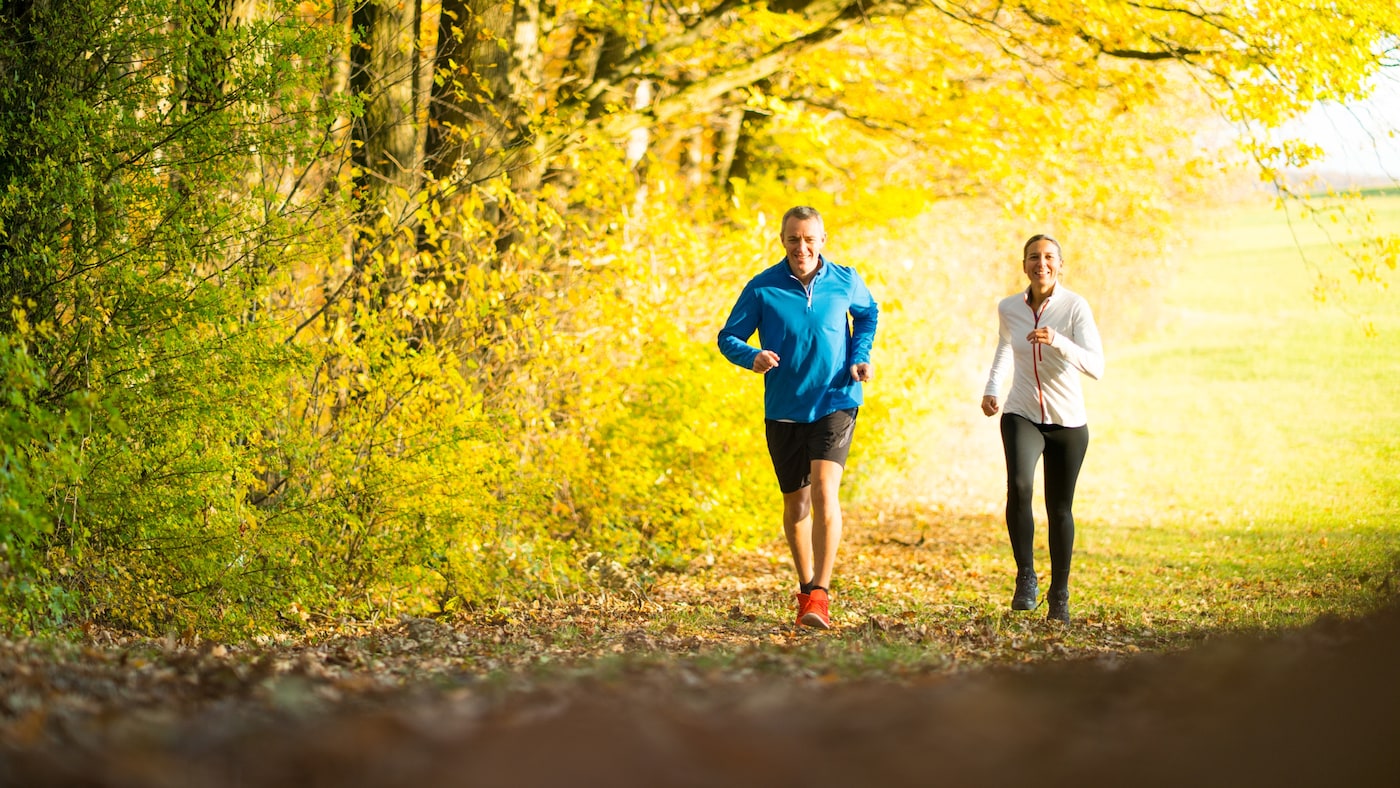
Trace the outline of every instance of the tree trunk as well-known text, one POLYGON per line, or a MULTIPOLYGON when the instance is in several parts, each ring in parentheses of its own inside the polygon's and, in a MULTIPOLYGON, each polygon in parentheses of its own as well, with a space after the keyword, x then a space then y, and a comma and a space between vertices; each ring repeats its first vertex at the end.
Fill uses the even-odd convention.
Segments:
POLYGON ((726 194, 733 193, 731 179, 734 175, 736 159, 742 135, 746 110, 741 106, 733 106, 721 112, 715 143, 716 151, 712 173, 714 185, 726 194))
MULTIPOLYGON (((436 76, 429 113, 427 157, 435 177, 449 184, 481 184, 508 174, 513 192, 527 196, 537 190, 543 174, 543 151, 529 126, 543 73, 539 0, 443 0, 436 76)), ((504 255, 520 240, 504 205, 485 197, 481 219, 501 229, 496 240, 497 253, 504 255)))
POLYGON ((356 162, 362 172, 358 185, 367 207, 387 218, 389 228, 403 227, 411 215, 411 196, 418 191, 422 144, 417 116, 418 99, 417 88, 420 63, 419 39, 419 3, 411 0, 400 3, 393 0, 366 0, 353 13, 353 25, 363 34, 363 44, 352 49, 352 87, 364 104, 364 113, 356 127, 356 162))
POLYGON ((518 134, 518 113, 510 80, 513 67, 511 45, 515 36, 515 5, 507 0, 443 0, 436 65, 438 79, 434 80, 429 113, 428 161, 436 178, 478 183, 499 175, 504 169, 504 152, 518 134))

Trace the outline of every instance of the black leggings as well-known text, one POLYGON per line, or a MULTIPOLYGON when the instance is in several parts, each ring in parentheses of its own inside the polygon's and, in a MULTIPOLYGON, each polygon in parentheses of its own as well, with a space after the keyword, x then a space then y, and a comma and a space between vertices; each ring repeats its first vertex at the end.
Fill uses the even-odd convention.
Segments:
POLYGON ((1070 428, 1052 424, 1036 424, 1021 416, 1004 413, 1000 423, 1007 468, 1006 522, 1017 569, 1034 569, 1033 543, 1035 526, 1032 505, 1035 467, 1040 457, 1044 457, 1044 479, 1051 567, 1051 587, 1067 589, 1075 532, 1072 508, 1076 483, 1089 443, 1088 426, 1070 428))

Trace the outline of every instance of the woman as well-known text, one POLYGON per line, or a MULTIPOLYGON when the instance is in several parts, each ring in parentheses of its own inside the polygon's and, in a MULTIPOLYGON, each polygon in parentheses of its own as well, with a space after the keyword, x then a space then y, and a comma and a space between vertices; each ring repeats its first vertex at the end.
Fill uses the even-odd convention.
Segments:
POLYGON ((999 340, 982 401, 982 410, 988 417, 1002 411, 1000 426, 1007 467, 1006 521, 1018 575, 1011 604, 1012 610, 1031 610, 1037 606, 1038 583, 1034 565, 1033 543, 1035 527, 1032 506, 1035 465, 1044 456, 1044 486, 1049 528, 1051 579, 1047 596, 1048 618, 1069 624, 1069 578, 1074 538, 1073 499, 1076 482, 1089 442, 1086 413, 1079 377, 1080 372, 1098 380, 1103 371, 1104 359, 1099 335, 1088 302, 1058 282, 1063 260, 1058 241, 1043 234, 1032 236, 1023 248, 1023 269, 1030 282, 1027 290, 999 301, 999 340), (1011 380, 1004 407, 998 401, 1010 372, 1011 380))

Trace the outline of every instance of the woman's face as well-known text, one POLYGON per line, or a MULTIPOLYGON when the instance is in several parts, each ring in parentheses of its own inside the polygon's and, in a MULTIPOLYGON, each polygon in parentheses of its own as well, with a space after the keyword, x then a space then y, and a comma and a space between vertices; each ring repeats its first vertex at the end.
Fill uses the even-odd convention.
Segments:
POLYGON ((1041 239, 1031 244, 1026 250, 1023 264, 1023 268, 1030 282, 1041 291, 1048 290, 1056 282, 1061 266, 1060 252, 1056 243, 1048 239, 1041 239))

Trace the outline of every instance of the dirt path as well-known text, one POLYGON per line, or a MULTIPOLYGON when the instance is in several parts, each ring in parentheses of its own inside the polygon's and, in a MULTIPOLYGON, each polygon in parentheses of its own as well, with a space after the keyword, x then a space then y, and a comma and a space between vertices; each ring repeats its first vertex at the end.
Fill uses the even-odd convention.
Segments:
POLYGON ((1400 772, 1400 684, 1393 676, 1393 655, 1400 652, 1400 612, 1392 610, 1358 622, 1327 621, 1264 639, 1231 636, 1183 651, 1089 620, 1073 631, 1035 620, 1009 627, 960 606, 981 594, 996 599, 1005 578, 978 563, 1000 536, 994 518, 918 511, 856 513, 848 561, 849 591, 838 599, 839 629, 819 634, 791 627, 786 607, 787 559, 775 550, 720 557, 716 565, 662 580, 648 596, 594 597, 441 621, 409 620, 378 628, 232 647, 206 643, 152 642, 94 630, 84 645, 0 644, 0 785, 187 786, 611 785, 616 786, 1006 785, 1014 782, 1176 785, 1393 785, 1400 772), (908 656, 861 662, 851 656, 869 648, 908 656))

